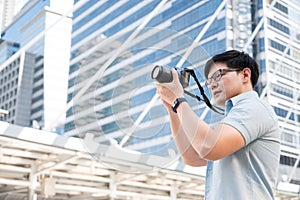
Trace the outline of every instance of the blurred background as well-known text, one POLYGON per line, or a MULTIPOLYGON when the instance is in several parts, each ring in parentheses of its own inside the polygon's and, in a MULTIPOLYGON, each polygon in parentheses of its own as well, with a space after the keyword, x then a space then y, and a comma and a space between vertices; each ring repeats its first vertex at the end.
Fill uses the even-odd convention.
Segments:
MULTIPOLYGON (((261 98, 269 102, 273 107, 278 117, 281 130, 281 147, 280 167, 277 179, 276 199, 299 199, 300 183, 300 17, 300 1, 292 0, 139 0, 0 0, 0 121, 0 199, 189 199, 200 199, 204 198, 205 174, 205 167, 193 168, 184 165, 180 158, 171 135, 167 113, 156 95, 155 84, 151 77, 151 72, 154 66, 158 65, 181 68, 189 67, 194 69, 200 82, 204 85, 203 67, 206 61, 212 56, 227 50, 234 49, 247 52, 256 59, 260 67, 260 79, 255 89, 261 98)), ((213 112, 202 103, 187 96, 190 104, 195 112, 208 123, 215 123, 223 116, 213 112)), ((188 91, 200 95, 195 82, 191 79, 188 91)), ((205 93, 211 97, 208 89, 204 86, 205 93)))

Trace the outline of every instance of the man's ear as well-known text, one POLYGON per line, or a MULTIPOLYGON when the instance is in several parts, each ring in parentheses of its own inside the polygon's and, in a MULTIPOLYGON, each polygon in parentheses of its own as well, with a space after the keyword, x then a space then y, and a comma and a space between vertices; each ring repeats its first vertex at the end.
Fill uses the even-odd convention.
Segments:
POLYGON ((243 82, 245 82, 250 81, 251 83, 251 72, 250 68, 244 68, 242 71, 243 78, 243 82))

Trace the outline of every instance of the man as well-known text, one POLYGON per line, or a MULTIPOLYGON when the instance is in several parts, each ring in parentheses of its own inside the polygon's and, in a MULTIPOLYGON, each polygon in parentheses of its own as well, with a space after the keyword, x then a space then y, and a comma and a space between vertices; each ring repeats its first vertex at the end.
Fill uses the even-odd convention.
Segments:
POLYGON ((171 130, 177 147, 185 163, 192 166, 202 166, 207 165, 206 184, 205 198, 209 200, 219 200, 223 199, 234 200, 261 200, 274 199, 274 190, 280 153, 279 130, 276 116, 271 106, 259 98, 257 93, 253 89, 258 79, 259 74, 257 62, 247 54, 234 50, 230 50, 212 57, 205 65, 206 86, 210 89, 216 104, 225 109, 225 116, 223 120, 213 126, 209 125, 200 119, 193 111, 184 97, 184 91, 178 79, 178 73, 174 70, 172 71, 173 79, 172 83, 157 83, 157 92, 160 96, 163 103, 169 113, 171 130))

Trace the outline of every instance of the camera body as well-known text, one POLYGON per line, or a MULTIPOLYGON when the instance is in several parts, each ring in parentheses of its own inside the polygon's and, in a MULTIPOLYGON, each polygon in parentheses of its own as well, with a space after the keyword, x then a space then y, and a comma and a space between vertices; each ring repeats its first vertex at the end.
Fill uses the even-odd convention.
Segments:
MULTIPOLYGON (((169 69, 169 68, 157 65, 157 66, 154 67, 151 74, 152 79, 154 79, 158 82, 161 83, 165 83, 172 82, 173 78, 171 69, 169 69)), ((190 74, 189 70, 186 68, 182 69, 184 70, 179 71, 175 68, 176 69, 178 74, 179 80, 183 88, 185 88, 189 86, 190 74)))

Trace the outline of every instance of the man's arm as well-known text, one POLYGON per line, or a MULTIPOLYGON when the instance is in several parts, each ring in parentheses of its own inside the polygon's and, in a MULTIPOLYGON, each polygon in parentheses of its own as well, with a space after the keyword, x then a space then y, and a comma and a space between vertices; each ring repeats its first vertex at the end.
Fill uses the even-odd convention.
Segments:
POLYGON ((245 143, 243 136, 240 134, 238 130, 231 126, 226 124, 218 124, 213 127, 211 127, 206 123, 200 119, 196 115, 187 103, 184 102, 178 107, 177 112, 178 118, 186 136, 188 140, 191 144, 200 157, 206 160, 217 160, 227 156, 233 153, 243 147, 245 143))
POLYGON ((179 119, 177 114, 172 111, 171 106, 167 102, 163 101, 163 103, 165 106, 169 114, 170 119, 170 123, 172 134, 173 137, 177 148, 185 164, 192 166, 205 166, 207 162, 206 160, 200 158, 199 154, 197 153, 189 141, 184 132, 182 128, 181 123, 179 119))
MULTIPOLYGON (((223 124, 218 124, 213 127, 211 127, 197 116, 188 104, 187 102, 182 102, 177 109, 177 118, 175 117, 171 119, 172 126, 174 126, 172 132, 180 131, 179 127, 176 127, 176 124, 180 124, 182 129, 177 140, 177 146, 181 148, 186 146, 186 142, 187 143, 191 144, 192 148, 193 154, 197 153, 199 157, 205 160, 217 160, 227 156, 240 149, 245 145, 245 141, 243 137, 239 131, 233 127, 229 125, 223 124), (185 134, 185 138, 181 136, 185 134)), ((174 69, 172 72, 173 77, 173 81, 171 83, 157 84, 157 91, 163 101, 170 105, 174 102, 175 98, 182 97, 184 92, 182 87, 179 81, 177 72, 174 69)))

